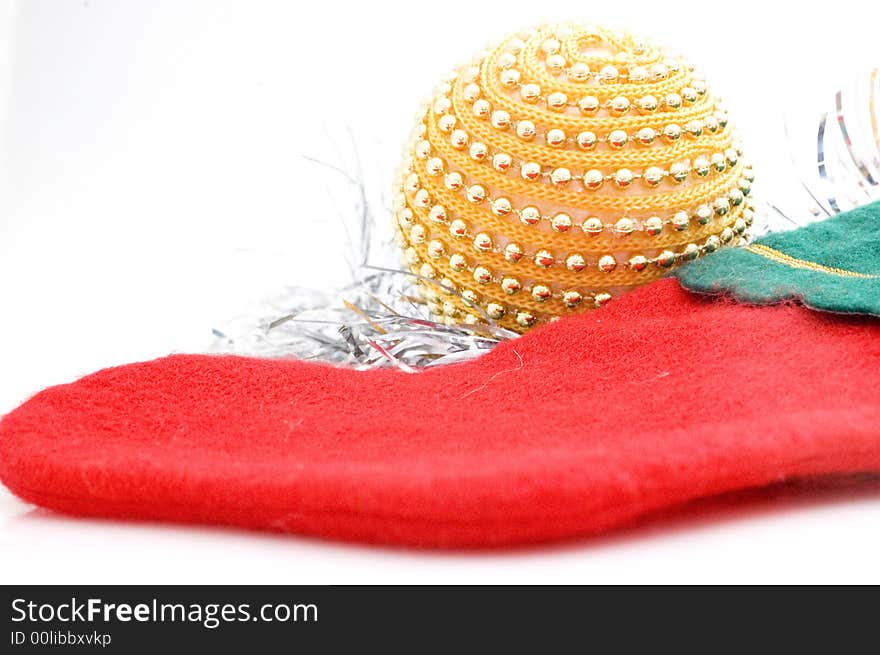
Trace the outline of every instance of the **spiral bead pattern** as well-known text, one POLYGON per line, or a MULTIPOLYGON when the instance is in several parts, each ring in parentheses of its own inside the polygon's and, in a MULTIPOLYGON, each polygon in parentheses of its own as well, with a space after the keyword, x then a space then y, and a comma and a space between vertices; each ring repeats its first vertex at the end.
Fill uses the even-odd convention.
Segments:
POLYGON ((742 163, 742 153, 721 102, 710 93, 704 80, 685 61, 630 35, 592 26, 546 25, 508 37, 448 75, 419 114, 397 178, 393 217, 407 266, 418 276, 421 292, 433 313, 449 324, 492 322, 520 332, 567 312, 600 306, 619 294, 660 277, 679 264, 743 241, 753 220, 751 168, 742 163))

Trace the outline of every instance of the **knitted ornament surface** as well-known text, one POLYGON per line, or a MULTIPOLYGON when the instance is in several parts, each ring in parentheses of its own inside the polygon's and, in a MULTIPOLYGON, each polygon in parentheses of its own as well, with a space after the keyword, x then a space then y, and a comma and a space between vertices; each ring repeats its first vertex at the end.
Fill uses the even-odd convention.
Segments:
POLYGON ((672 267, 741 240, 753 218, 749 194, 753 180, 722 105, 687 61, 629 35, 588 26, 550 25, 510 36, 447 76, 424 108, 406 150, 395 191, 395 223, 406 263, 417 276, 431 311, 447 322, 478 323, 489 319, 518 332, 571 311, 600 306, 615 296, 662 276, 672 267))
POLYGON ((709 293, 727 293, 744 302, 769 303, 795 299, 815 309, 847 313, 862 313, 880 316, 880 201, 792 231, 771 234, 756 240, 746 248, 730 249, 713 257, 689 264, 677 272, 683 285, 691 290, 709 293))
POLYGON ((358 371, 305 362, 222 356, 181 355, 101 371, 72 384, 49 388, 0 420, 0 480, 26 501, 78 515, 232 525, 361 541, 439 546, 484 546, 530 542, 595 533, 630 523, 647 513, 702 497, 806 476, 880 470, 880 322, 870 317, 844 317, 787 305, 754 307, 684 292, 673 278, 642 287, 600 310, 567 317, 502 344, 481 358, 412 375, 389 369, 358 371))

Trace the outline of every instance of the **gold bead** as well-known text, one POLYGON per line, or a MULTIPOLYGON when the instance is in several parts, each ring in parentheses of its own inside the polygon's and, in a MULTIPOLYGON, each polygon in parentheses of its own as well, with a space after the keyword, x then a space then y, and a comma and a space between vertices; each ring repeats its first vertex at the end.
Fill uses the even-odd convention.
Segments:
POLYGON ((518 325, 522 327, 529 327, 533 326, 537 319, 531 312, 525 311, 519 311, 516 316, 516 320, 518 325))
POLYGON ((398 220, 401 227, 406 228, 413 226, 413 212, 408 208, 403 208, 398 214, 398 220))
POLYGON ((511 242, 506 245, 504 251, 505 260, 511 263, 516 263, 520 261, 524 254, 523 249, 516 243, 511 242))
POLYGON ((416 193, 413 200, 414 205, 420 208, 427 208, 430 204, 430 196, 426 189, 419 189, 416 193))
POLYGON ((613 297, 608 293, 598 293, 594 295, 593 299, 596 307, 601 307, 608 303, 613 297))
POLYGON ((550 222, 553 230, 557 232, 568 232, 572 226, 572 219, 568 214, 561 212, 553 216, 550 222))
POLYGON ((681 162, 676 162, 670 166, 670 176, 675 182, 680 183, 687 179, 688 173, 688 169, 687 165, 681 162))
POLYGON ((617 149, 624 147, 628 141, 628 136, 626 132, 622 130, 614 130, 607 136, 607 141, 610 146, 617 149))
POLYGON ((656 263, 660 266, 664 268, 668 268, 672 266, 675 262, 675 253, 669 250, 665 250, 658 255, 656 259, 656 263))
POLYGON ((687 135, 693 138, 696 138, 702 135, 703 129, 703 125, 702 121, 698 120, 692 120, 685 123, 684 130, 687 135))
POLYGON ((441 257, 445 254, 445 250, 444 245, 441 241, 437 240, 433 240, 428 243, 427 248, 427 252, 429 256, 436 259, 441 257))
POLYGON ((583 256, 577 253, 573 253, 566 258, 566 268, 571 271, 575 272, 579 272, 583 270, 586 266, 585 260, 583 256))
POLYGON ((516 132, 517 136, 525 140, 528 140, 534 137, 536 133, 536 128, 533 122, 528 120, 518 121, 516 125, 516 132))
POLYGON ((483 252, 488 252, 492 250, 493 246, 493 242, 491 236, 485 232, 480 232, 474 237, 473 244, 476 251, 483 252))
POLYGON ((630 82, 634 82, 638 83, 645 82, 648 78, 648 71, 645 67, 641 66, 636 66, 629 69, 628 77, 630 82))
POLYGON ((505 308, 501 305, 497 303, 489 303, 486 307, 486 312, 489 317, 494 320, 498 320, 502 318, 505 314, 505 308))
POLYGON ((700 247, 693 243, 691 243, 686 245, 682 253, 682 259, 686 261, 691 261, 695 259, 699 256, 700 252, 700 247))
POLYGON ((695 89, 690 87, 686 87, 681 90, 681 98, 689 104, 695 103, 699 97, 695 89))
POLYGON ((520 90, 520 96, 523 101, 529 103, 536 103, 539 97, 540 97, 541 91, 540 87, 536 84, 532 83, 521 85, 520 90))
POLYGON ((688 229, 690 221, 688 213, 684 210, 680 210, 675 213, 670 221, 670 223, 676 231, 683 231, 688 229))
POLYGON ((639 272, 645 269, 648 265, 648 261, 646 257, 642 255, 635 255, 629 259, 628 264, 629 268, 634 271, 639 272))
POLYGON ((647 186, 653 188, 658 186, 661 182, 663 180, 664 174, 663 170, 655 166, 653 166, 646 169, 643 173, 643 179, 647 186))
POLYGON ((451 235, 457 238, 463 238, 467 236, 467 226, 462 219, 454 219, 449 225, 449 231, 451 235))
POLYGON ((450 268, 456 272, 460 272, 464 271, 467 267, 467 259, 462 255, 457 253, 450 256, 449 261, 450 268))
POLYGON ((570 67, 568 71, 568 78, 574 82, 583 82, 588 80, 590 75, 590 70, 588 65, 581 62, 577 62, 570 67))
POLYGON ((525 162, 520 168, 520 173, 522 178, 529 181, 535 181, 541 177, 542 171, 540 164, 533 162, 525 162))
POLYGON ((503 86, 507 88, 514 88, 520 83, 521 76, 518 70, 512 69, 503 70, 500 75, 500 81, 503 86))
POLYGON ((478 118, 482 119, 486 119, 491 115, 492 109, 491 105, 488 101, 484 99, 480 99, 475 102, 472 107, 473 114, 478 118))
POLYGON ((700 156, 695 158, 693 162, 693 170, 696 175, 700 177, 706 177, 710 172, 710 162, 706 157, 700 156))
POLYGON ((547 268, 553 265, 555 261, 554 256, 547 250, 542 249, 537 251, 534 257, 534 261, 536 265, 542 268, 547 268))
POLYGON ((545 137, 547 144, 554 147, 558 147, 562 145, 566 142, 566 135, 562 130, 553 128, 547 132, 545 137))
POLYGON ((564 305, 569 308, 573 308, 578 306, 582 301, 583 298, 581 293, 575 290, 568 290, 563 292, 562 299, 564 305))
POLYGON ((600 104, 599 100, 594 96, 585 96, 579 100, 578 105, 580 112, 587 115, 591 115, 598 111, 600 104))
POLYGON ((617 96, 611 100, 609 107, 612 113, 613 114, 619 116, 626 114, 629 110, 631 105, 629 99, 623 96, 617 96))
POLYGON ((634 222, 629 218, 623 217, 618 220, 615 224, 614 229, 615 233, 621 236, 627 236, 631 234, 635 229, 634 222))
POLYGON ((504 292, 509 295, 513 295, 520 291, 522 287, 520 282, 516 278, 510 277, 503 278, 501 283, 501 287, 504 292))
POLYGON ((664 104, 670 109, 675 110, 679 109, 682 105, 682 97, 677 93, 668 93, 664 98, 664 104))
POLYGON ((571 181, 572 177, 570 170, 566 168, 561 167, 553 170, 550 175, 551 182, 557 187, 564 187, 571 181))
POLYGON ((598 267, 600 271, 607 273, 613 272, 617 268, 617 263, 614 257, 610 255, 605 255, 600 257, 598 261, 598 267))
POLYGON ((617 187, 621 189, 624 189, 630 186, 634 178, 632 172, 628 169, 622 168, 614 173, 614 182, 617 187))
POLYGON ((647 234, 651 236, 655 236, 661 233, 663 228, 663 222, 661 218, 657 216, 652 216, 644 221, 644 229, 647 234))
POLYGON ((725 171, 727 167, 727 158, 721 153, 713 153, 710 159, 712 167, 715 171, 720 173, 725 171))
POLYGON ((426 140, 421 140, 416 144, 415 148, 415 152, 416 156, 420 159, 426 159, 430 155, 431 151, 431 147, 430 143, 426 140))
POLYGON ((532 287, 531 294, 534 299, 539 302, 543 302, 547 300, 552 296, 552 292, 548 287, 544 285, 539 284, 532 287))
POLYGON ((404 182, 404 190, 408 193, 413 194, 418 191, 419 185, 419 180, 418 175, 414 174, 408 175, 404 182))
POLYGON ((419 272, 419 276, 426 278, 433 279, 436 275, 434 268, 429 264, 425 263, 420 266, 419 272))
POLYGON ((737 207, 741 205, 744 200, 744 196, 738 188, 733 188, 728 193, 728 198, 732 206, 737 207))
POLYGON ((727 198, 723 197, 717 197, 713 202, 713 208, 715 215, 719 216, 723 216, 727 214, 730 210, 730 204, 727 198))
POLYGON ((448 217, 446 209, 443 205, 434 204, 429 212, 429 219, 434 222, 439 223, 444 223, 447 221, 448 217))
POLYGON ((541 46, 541 50, 547 55, 551 55, 557 52, 560 47, 560 43, 557 39, 553 38, 548 38, 542 42, 541 46))
POLYGON ((486 190, 482 185, 476 184, 467 188, 466 195, 467 199, 472 203, 477 204, 486 199, 486 190))
POLYGON ((602 82, 607 83, 612 83, 616 82, 619 76, 619 70, 614 66, 610 65, 606 65, 600 70, 599 77, 602 82))
POLYGON ((540 212, 537 207, 531 206, 525 206, 520 212, 520 220, 525 224, 534 226, 538 224, 542 218, 540 212))
POLYGON ((682 134, 682 130, 680 126, 676 124, 669 124, 664 127, 663 134, 666 139, 671 142, 674 142, 679 140, 682 134))
POLYGON ((488 284, 491 280, 491 272, 486 267, 482 266, 476 266, 473 272, 473 279, 479 284, 488 284))
POLYGON ((650 71, 651 78, 655 81, 660 81, 665 79, 668 77, 669 73, 668 67, 662 63, 658 63, 651 66, 650 71))
POLYGON ((427 173, 432 176, 438 176, 444 172, 444 163, 442 159, 438 157, 432 157, 427 160, 425 168, 427 173))
POLYGON ((469 154, 472 159, 476 161, 485 161, 488 156, 488 147, 484 143, 478 142, 474 142, 470 147, 469 154))
POLYGON ((703 204, 696 209, 695 214, 699 223, 703 225, 707 224, 711 218, 713 214, 713 210, 707 205, 703 204))
POLYGON ((733 227, 733 231, 738 235, 744 234, 747 228, 746 222, 741 218, 737 218, 734 222, 733 227))
POLYGON ((657 98, 652 95, 648 95, 641 97, 638 101, 638 107, 641 112, 646 113, 653 113, 657 111, 659 104, 657 98))
POLYGON ((720 126, 717 119, 713 116, 708 116, 703 119, 704 128, 710 133, 714 134, 718 132, 720 126))
POLYGON ((500 55, 498 59, 498 64, 500 68, 505 69, 509 69, 516 64, 517 60, 516 56, 510 52, 505 52, 500 55))
POLYGON ((704 248, 707 253, 711 253, 716 251, 720 246, 720 240, 716 235, 712 235, 707 238, 704 244, 704 248))
POLYGON ((738 153, 736 149, 732 148, 727 148, 724 153, 727 159, 729 165, 732 167, 736 166, 738 162, 738 153))
POLYGON ((512 163, 512 159, 510 155, 503 153, 498 153, 493 156, 492 163, 494 169, 500 172, 505 172, 510 169, 512 163))
POLYGON ((404 252, 405 260, 411 265, 417 264, 420 260, 416 249, 412 247, 408 247, 404 252))
POLYGON ((591 236, 596 236, 600 234, 604 231, 604 225, 601 219, 594 217, 588 217, 582 224, 582 230, 587 234, 591 236))
POLYGON ((578 134, 576 138, 577 144, 582 150, 590 150, 594 148, 598 142, 598 137, 593 131, 583 131, 578 134))
POLYGON ((464 185, 462 177, 460 173, 456 172, 450 172, 445 176, 444 181, 445 186, 449 189, 455 191, 460 190, 464 185))
POLYGON ((493 126, 498 129, 507 129, 510 125, 510 114, 503 110, 497 110, 492 113, 490 121, 493 126))
POLYGON ((553 92, 547 98, 547 103, 548 107, 559 112, 567 106, 567 97, 564 93, 558 92, 553 92))
POLYGON ((557 75, 565 68, 566 62, 565 58, 557 53, 546 57, 546 65, 552 74, 557 75))
POLYGON ((463 149, 467 146, 469 139, 468 135, 464 130, 456 129, 451 133, 450 138, 450 144, 457 149, 463 149))
POLYGON ((475 101, 479 98, 481 94, 481 90, 479 85, 475 83, 469 83, 463 88, 462 95, 465 100, 471 103, 475 101))
POLYGON ((433 110, 436 115, 441 116, 448 113, 451 108, 451 102, 448 97, 443 96, 436 99, 433 105, 433 110))
POLYGON ((585 188, 594 191, 600 189, 604 182, 604 176, 602 172, 596 169, 591 169, 584 174, 583 181, 585 188))
POLYGON ((647 146, 653 144, 656 138, 656 131, 649 127, 644 127, 639 130, 636 135, 636 140, 642 145, 647 146))
POLYGON ((472 290, 468 289, 464 289, 461 293, 462 297, 467 304, 471 306, 475 306, 479 301, 479 297, 477 293, 472 290))
POLYGON ((491 205, 493 213, 498 216, 506 216, 510 214, 512 210, 512 206, 510 200, 505 197, 500 197, 493 200, 491 205))
POLYGON ((734 231, 729 227, 725 227, 719 234, 720 241, 725 244, 729 243, 734 237, 734 231))

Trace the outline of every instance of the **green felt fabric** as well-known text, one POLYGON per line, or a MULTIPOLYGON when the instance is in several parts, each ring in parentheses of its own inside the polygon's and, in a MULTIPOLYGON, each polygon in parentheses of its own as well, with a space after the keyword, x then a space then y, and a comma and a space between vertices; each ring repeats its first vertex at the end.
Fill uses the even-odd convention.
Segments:
POLYGON ((792 231, 770 234, 755 240, 749 248, 729 248, 682 266, 677 273, 683 286, 693 291, 708 293, 726 293, 743 302, 763 304, 795 299, 814 309, 836 312, 880 315, 880 201, 792 231))

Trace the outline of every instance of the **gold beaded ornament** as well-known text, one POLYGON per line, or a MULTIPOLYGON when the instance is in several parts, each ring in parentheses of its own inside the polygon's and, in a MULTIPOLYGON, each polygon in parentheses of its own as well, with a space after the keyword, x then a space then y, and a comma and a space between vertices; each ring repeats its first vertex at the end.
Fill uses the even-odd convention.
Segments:
POLYGON ((405 262, 419 278, 420 290, 433 313, 446 323, 494 323, 519 332, 565 313, 602 305, 615 296, 660 277, 678 264, 742 241, 753 219, 751 169, 741 163, 742 153, 720 102, 688 63, 627 34, 586 26, 542 26, 511 36, 453 72, 439 86, 419 116, 401 167, 395 193, 394 217, 405 262))

